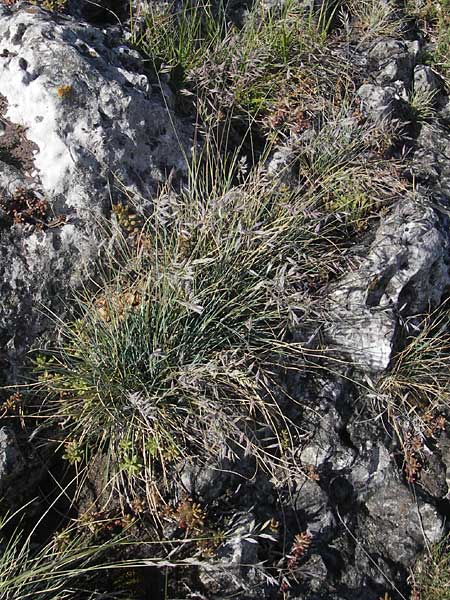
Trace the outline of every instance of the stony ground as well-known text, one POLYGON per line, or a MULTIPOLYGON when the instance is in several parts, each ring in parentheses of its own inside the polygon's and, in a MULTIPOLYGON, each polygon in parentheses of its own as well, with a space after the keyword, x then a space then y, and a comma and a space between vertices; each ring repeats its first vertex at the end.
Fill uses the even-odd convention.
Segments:
POLYGON ((0 599, 126 599, 449 600, 450 346, 449 324, 450 256, 450 7, 447 0, 385 0, 219 4, 56 0, 0 1, 0 355, 1 377, 0 470, 1 518, 0 599))

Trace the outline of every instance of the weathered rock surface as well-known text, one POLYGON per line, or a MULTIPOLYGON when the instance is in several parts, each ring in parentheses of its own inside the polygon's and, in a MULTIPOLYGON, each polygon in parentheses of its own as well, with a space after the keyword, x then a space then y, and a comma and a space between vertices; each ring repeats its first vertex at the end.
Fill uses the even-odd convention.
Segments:
MULTIPOLYGON (((343 350, 363 369, 379 373, 388 367, 396 340, 399 319, 436 307, 444 297, 450 282, 450 240, 444 206, 439 211, 439 202, 450 199, 448 163, 450 136, 448 131, 437 123, 429 124, 422 121, 413 144, 411 172, 418 183, 416 195, 401 200, 390 215, 382 220, 367 255, 357 271, 346 276, 330 293, 327 333, 330 340, 343 350)), ((432 94, 430 101, 444 110, 448 103, 442 80, 430 67, 420 64, 421 46, 419 41, 379 40, 368 52, 367 65, 369 72, 368 80, 358 90, 363 109, 375 121, 402 121, 406 131, 413 116, 409 104, 412 94, 432 94)))
POLYGON ((264 580, 257 568, 258 556, 258 546, 251 533, 255 526, 255 520, 253 514, 247 513, 241 515, 237 514, 233 528, 233 534, 219 549, 217 559, 199 568, 199 577, 201 582, 215 598, 219 598, 226 594, 244 592, 246 598, 253 599, 264 597, 264 580))
POLYGON ((209 466, 186 464, 181 468, 180 477, 181 484, 184 492, 191 496, 199 498, 204 502, 210 502, 220 496, 226 489, 232 476, 229 470, 231 465, 222 460, 222 463, 214 467, 209 466))
POLYGON ((362 101, 365 108, 374 120, 379 121, 384 121, 388 119, 400 118, 404 114, 405 103, 396 88, 392 86, 380 86, 375 84, 367 83, 359 87, 358 94, 362 101))
POLYGON ((402 41, 393 39, 379 40, 369 52, 369 63, 375 80, 378 84, 383 86, 397 82, 401 82, 408 86, 412 76, 415 58, 415 48, 410 49, 406 43, 402 41))
POLYGON ((420 189, 431 195, 431 197, 439 202, 444 202, 444 207, 450 203, 450 135, 448 127, 442 127, 435 123, 431 124, 424 123, 417 138, 417 149, 414 154, 411 169, 413 173, 420 185, 420 189))
POLYGON ((46 214, 40 223, 0 222, 0 276, 2 281, 0 315, 0 339, 10 358, 23 351, 39 330, 43 319, 41 310, 44 305, 55 307, 56 298, 61 299, 89 273, 101 247, 102 232, 98 225, 99 216, 109 212, 112 203, 119 202, 124 196, 122 189, 139 205, 148 204, 157 188, 172 171, 176 178, 185 172, 184 149, 179 145, 188 144, 187 128, 168 112, 166 99, 148 83, 138 54, 123 46, 115 46, 107 32, 65 16, 54 16, 33 6, 12 11, 0 5, 0 92, 4 98, 2 114, 31 143, 22 151, 22 161, 13 158, 10 146, 0 151, 2 196, 2 206, 14 211, 14 192, 20 187, 37 194, 48 203, 46 214))
POLYGON ((4 493, 10 481, 20 476, 24 469, 25 465, 25 461, 16 441, 16 439, 13 431, 5 426, 0 429, 0 493, 4 493))
MULTIPOLYGON (((304 403, 304 413, 301 421, 305 430, 311 430, 311 441, 306 441, 306 448, 317 445, 314 479, 298 477, 292 499, 295 515, 290 523, 294 530, 307 530, 313 537, 311 553, 299 570, 300 588, 304 594, 298 598, 367 598, 378 600, 389 580, 398 581, 424 546, 440 540, 445 530, 444 519, 432 504, 418 497, 405 485, 396 461, 398 451, 388 427, 371 416, 367 399, 361 399, 355 406, 347 387, 337 385, 333 393, 330 385, 327 392, 328 406, 324 400, 315 405, 304 389, 298 392, 304 403), (321 439, 326 436, 327 431, 328 435, 327 453, 320 453, 321 439), (308 568, 313 556, 311 573, 308 568)), ((298 454, 303 457, 305 445, 298 454)), ((445 473, 441 473, 441 479, 445 480, 445 473)))
POLYGON ((405 198, 404 202, 396 206, 392 214, 383 219, 366 258, 359 269, 338 283, 329 298, 327 336, 351 357, 356 364, 373 372, 382 372, 389 364, 396 339, 398 319, 425 311, 429 306, 436 307, 441 301, 450 282, 450 241, 436 213, 426 203, 425 199, 405 198))

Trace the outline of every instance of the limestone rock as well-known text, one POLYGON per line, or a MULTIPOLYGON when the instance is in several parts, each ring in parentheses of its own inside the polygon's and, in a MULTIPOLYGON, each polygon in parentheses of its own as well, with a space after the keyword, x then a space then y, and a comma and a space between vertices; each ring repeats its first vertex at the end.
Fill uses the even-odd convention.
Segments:
POLYGON ((209 502, 220 496, 225 490, 231 479, 230 466, 223 463, 217 466, 197 465, 188 463, 183 466, 180 475, 180 479, 185 493, 187 493, 191 496, 200 498, 203 501, 209 502))
POLYGON ((138 54, 123 46, 115 47, 106 32, 66 16, 54 16, 36 7, 9 9, 2 6, 0 10, 0 92, 3 96, 0 112, 17 134, 29 141, 17 160, 8 148, 2 150, 0 138, 2 205, 14 209, 14 195, 18 187, 44 200, 47 207, 46 216, 28 223, 0 221, 0 274, 2 281, 2 302, 0 308, 0 341, 7 346, 10 359, 24 351, 43 326, 43 305, 61 312, 59 301, 91 273, 106 234, 98 224, 101 215, 108 215, 112 205, 129 196, 142 209, 150 204, 152 195, 171 172, 175 179, 185 174, 185 149, 189 144, 189 130, 167 109, 167 99, 148 82, 138 54))
POLYGON ((365 503, 368 513, 368 517, 362 517, 361 531, 366 536, 365 543, 366 549, 372 552, 376 552, 389 559, 407 567, 414 558, 427 543, 434 544, 440 540, 444 532, 443 520, 432 506, 414 498, 413 494, 403 485, 391 479, 386 485, 375 490, 365 503))
POLYGON ((368 83, 361 86, 358 91, 358 96, 361 98, 364 108, 374 121, 384 121, 388 119, 401 118, 405 109, 405 104, 399 94, 397 89, 393 86, 382 86, 368 83))
POLYGON ((436 94, 443 91, 445 85, 443 79, 427 65, 417 65, 414 70, 414 91, 427 92, 427 93, 436 94))
POLYGON ((396 329, 399 316, 414 315, 439 304, 450 281, 449 270, 449 240, 435 212, 422 203, 406 198, 404 202, 397 205, 393 212, 382 221, 365 259, 358 270, 344 277, 330 295, 326 328, 328 339, 346 352, 356 364, 373 372, 381 372, 389 365, 396 337, 396 329))
POLYGON ((320 538, 322 540, 328 539, 336 525, 334 517, 328 504, 329 500, 326 492, 322 490, 318 482, 305 478, 302 481, 298 481, 293 496, 293 505, 297 512, 297 516, 303 520, 307 525, 308 532, 311 534, 315 541, 320 538))
POLYGON ((372 68, 375 72, 374 76, 376 81, 380 85, 384 85, 391 84, 397 81, 401 81, 405 84, 408 84, 412 77, 412 73, 414 64, 414 49, 412 53, 407 45, 402 41, 391 39, 385 39, 376 43, 369 53, 369 60, 372 64, 372 68))
POLYGON ((447 128, 441 127, 433 122, 433 125, 424 123, 417 139, 417 149, 414 154, 411 170, 418 181, 429 194, 430 190, 438 201, 443 200, 448 204, 450 201, 450 165, 448 157, 450 156, 450 134, 447 128))

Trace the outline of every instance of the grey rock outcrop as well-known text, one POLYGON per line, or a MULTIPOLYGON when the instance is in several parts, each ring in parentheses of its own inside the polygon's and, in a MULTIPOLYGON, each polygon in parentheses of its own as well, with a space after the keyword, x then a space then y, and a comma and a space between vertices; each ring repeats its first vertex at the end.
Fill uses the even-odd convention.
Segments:
POLYGON ((411 80, 415 57, 415 48, 410 49, 406 43, 400 40, 386 39, 376 43, 369 53, 369 62, 374 73, 374 78, 377 83, 382 86, 395 83, 400 81, 407 86, 411 80))
POLYGON ((0 428, 0 496, 4 507, 8 507, 12 511, 20 509, 27 503, 27 514, 30 515, 43 507, 36 499, 37 486, 45 476, 50 462, 50 452, 41 447, 39 450, 22 435, 16 435, 12 425, 6 425, 0 428))
MULTIPOLYGON (((331 402, 327 409, 322 401, 313 414, 315 406, 311 400, 305 408, 304 427, 314 432, 321 427, 323 438, 328 430, 328 450, 326 454, 318 454, 313 479, 299 476, 294 486, 291 501, 295 514, 288 523, 287 531, 306 530, 313 536, 310 551, 296 572, 303 595, 297 596, 303 599, 341 597, 348 599, 365 598, 378 599, 390 581, 396 582, 427 544, 432 544, 440 540, 445 531, 444 519, 432 504, 420 498, 404 484, 396 460, 397 451, 385 426, 370 418, 365 399, 360 405, 352 407, 348 394, 343 393, 334 399, 342 414, 338 416, 331 402), (336 428, 331 426, 334 417, 336 428)), ((318 438, 315 432, 307 446, 313 445, 318 438)))
POLYGON ((414 77, 413 81, 414 91, 431 94, 437 94, 444 91, 445 84, 441 77, 427 65, 417 65, 414 70, 414 77))
POLYGON ((370 83, 365 83, 358 89, 358 94, 362 101, 364 107, 375 121, 384 121, 388 119, 400 118, 404 110, 405 104, 397 89, 392 86, 382 86, 370 83))
MULTIPOLYGON (((388 369, 399 346, 400 335, 413 320, 408 317, 433 310, 447 297, 450 284, 450 237, 448 232, 450 193, 448 166, 450 154, 450 136, 445 125, 450 103, 440 77, 428 67, 420 64, 420 43, 386 40, 376 43, 364 59, 368 73, 366 81, 357 92, 363 109, 372 121, 386 123, 396 121, 403 124, 404 142, 410 157, 407 173, 414 176, 414 192, 404 193, 380 222, 370 241, 364 241, 355 253, 358 257, 354 270, 329 286, 326 301, 324 337, 336 349, 336 356, 349 358, 349 369, 357 368, 374 380, 388 369), (413 94, 421 95, 431 107, 433 118, 414 121, 413 94)), ((305 405, 302 424, 307 433, 298 451, 298 458, 305 467, 310 463, 314 466, 313 479, 296 481, 295 509, 302 528, 315 533, 312 552, 298 569, 299 587, 293 597, 310 600, 334 598, 378 600, 390 585, 404 580, 405 574, 424 547, 439 541, 446 532, 445 519, 436 500, 448 500, 449 445, 446 435, 423 448, 423 467, 418 487, 405 485, 399 466, 402 454, 390 425, 360 405, 347 393, 339 393, 336 379, 334 392, 306 394, 299 377, 294 379, 293 394, 305 405)), ((286 153, 277 152, 270 166, 275 174, 285 171, 290 159, 286 153)))
POLYGON ((383 220, 368 253, 359 270, 346 276, 336 285, 329 298, 326 330, 328 338, 348 353, 356 364, 373 372, 382 372, 389 364, 396 339, 396 329, 399 317, 417 314, 429 307, 437 307, 450 283, 449 266, 450 246, 448 237, 441 229, 439 218, 432 208, 427 207, 424 199, 406 199, 387 217, 383 220))
POLYGON ((382 220, 375 237, 359 269, 343 278, 332 290, 329 298, 327 334, 330 340, 347 353, 356 364, 374 373, 380 373, 388 367, 397 338, 398 325, 403 318, 437 306, 444 297, 450 281, 450 242, 446 225, 445 206, 440 208, 439 202, 450 198, 450 177, 448 171, 448 158, 450 154, 450 138, 447 131, 438 122, 413 124, 414 110, 409 104, 414 94, 420 94, 433 110, 444 110, 448 103, 442 80, 430 67, 420 64, 421 47, 418 41, 412 42, 390 39, 377 42, 370 50, 367 63, 370 73, 369 80, 358 89, 363 108, 372 120, 385 123, 394 120, 417 134, 410 170, 417 183, 415 196, 406 197, 397 204, 392 214, 382 220))
POLYGON ((185 151, 189 144, 189 130, 167 109, 170 93, 153 89, 145 74, 138 54, 124 46, 115 46, 107 32, 64 16, 54 16, 36 7, 20 8, 14 11, 1 6, 0 11, 0 91, 4 99, 0 107, 4 121, 19 131, 29 142, 18 159, 12 155, 11 148, 0 147, 2 208, 14 216, 13 223, 2 220, 0 233, 2 294, 0 310, 0 340, 11 358, 23 351, 40 330, 43 322, 42 306, 56 307, 55 298, 61 299, 91 271, 101 249, 104 232, 98 225, 100 215, 109 214, 112 205, 128 196, 140 207, 150 204, 152 195, 169 174, 181 178, 185 172, 185 151), (46 214, 23 220, 14 212, 17 188, 45 200, 46 214))
POLYGON ((413 79, 414 69, 420 55, 420 47, 418 42, 407 42, 393 39, 379 40, 368 52, 367 65, 370 75, 367 81, 360 86, 358 93, 364 109, 374 121, 399 120, 404 120, 408 118, 408 101, 413 79))
POLYGON ((199 498, 203 501, 210 502, 220 496, 225 490, 231 479, 231 475, 229 471, 231 465, 226 465, 224 460, 220 465, 214 466, 209 466, 186 464, 181 468, 180 477, 181 484, 185 493, 199 498))
POLYGON ((417 141, 417 149, 414 154, 411 167, 412 172, 419 182, 421 190, 430 195, 438 201, 450 202, 450 135, 448 128, 433 124, 424 123, 418 136, 417 141))

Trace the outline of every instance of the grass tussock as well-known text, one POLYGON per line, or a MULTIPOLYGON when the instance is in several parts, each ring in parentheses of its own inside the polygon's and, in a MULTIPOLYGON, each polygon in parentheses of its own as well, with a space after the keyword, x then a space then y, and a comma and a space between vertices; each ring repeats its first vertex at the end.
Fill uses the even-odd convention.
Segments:
POLYGON ((88 292, 79 298, 79 320, 61 327, 61 346, 38 356, 35 367, 45 399, 44 411, 54 421, 61 422, 65 458, 78 467, 91 463, 100 454, 106 461, 105 485, 128 494, 150 493, 156 482, 169 482, 168 471, 183 459, 216 463, 250 457, 256 466, 278 476, 295 466, 295 448, 300 426, 289 419, 293 408, 280 383, 280 372, 309 363, 321 353, 297 341, 301 328, 330 279, 342 272, 349 235, 365 230, 367 223, 396 192, 379 152, 391 138, 382 129, 366 122, 349 101, 322 114, 307 143, 288 149, 289 162, 283 167, 293 180, 290 185, 281 184, 282 176, 267 175, 267 151, 255 166, 249 165, 244 153, 227 151, 225 134, 214 127, 205 131, 203 144, 191 161, 189 181, 179 192, 167 185, 153 201, 153 211, 146 221, 129 216, 133 198, 126 207, 115 207, 116 218, 133 230, 133 244, 119 238, 116 262, 111 262, 109 275, 96 283, 96 293, 88 292))
POLYGON ((336 9, 336 2, 324 2, 318 11, 306 8, 290 0, 281 6, 268 9, 257 2, 239 25, 233 23, 224 7, 213 8, 210 3, 192 5, 185 1, 180 8, 170 4, 158 9, 149 8, 145 18, 145 27, 134 35, 134 43, 146 56, 157 72, 169 74, 169 83, 196 104, 196 110, 203 120, 217 124, 228 123, 231 118, 245 129, 257 125, 264 130, 293 128, 302 129, 306 108, 317 108, 313 97, 330 98, 344 83, 348 85, 349 77, 325 49, 336 9))
POLYGON ((190 185, 179 194, 168 188, 154 201, 154 212, 148 220, 133 251, 126 250, 120 265, 112 279, 101 282, 96 296, 80 298, 80 319, 62 328, 62 347, 37 360, 36 369, 47 397, 46 411, 63 423, 67 457, 75 464, 100 452, 109 457, 111 483, 144 489, 155 477, 155 464, 163 476, 171 462, 195 456, 197 460, 233 459, 250 454, 260 467, 271 470, 284 465, 292 453, 295 427, 285 415, 283 391, 275 381, 275 372, 288 366, 294 356, 296 361, 308 359, 308 349, 293 341, 290 328, 302 318, 308 294, 319 291, 337 267, 340 252, 329 225, 317 232, 317 221, 311 217, 312 199, 275 185, 258 172, 244 173, 242 162, 236 161, 232 166, 207 162, 220 155, 214 151, 192 168, 190 185), (214 178, 198 172, 205 168, 214 178))
MULTIPOLYGON (((308 93, 314 90, 318 92, 319 74, 303 64, 311 62, 313 54, 320 55, 326 42, 331 16, 324 7, 319 14, 313 14, 295 3, 289 2, 277 12, 255 10, 246 21, 242 29, 232 29, 201 66, 190 73, 189 81, 200 97, 207 99, 212 114, 223 114, 225 118, 229 115, 242 114, 255 118, 274 113, 281 98, 288 98, 286 86, 292 97, 295 89, 301 88, 308 93), (280 87, 285 89, 280 95, 280 87)), ((323 82, 336 80, 336 75, 330 72, 331 77, 322 77, 323 82)), ((331 71, 331 65, 324 65, 324 69, 331 71)))
POLYGON ((364 44, 381 38, 392 37, 394 38, 400 36, 402 25, 402 20, 398 5, 390 0, 385 1, 375 0, 350 0, 346 5, 345 10, 341 10, 341 16, 342 22, 352 38, 357 40, 359 44, 364 44))
POLYGON ((414 90, 410 95, 409 100, 410 109, 411 109, 414 122, 419 123, 428 122, 432 120, 436 115, 435 101, 437 93, 436 90, 424 90, 419 88, 418 90, 414 90))

